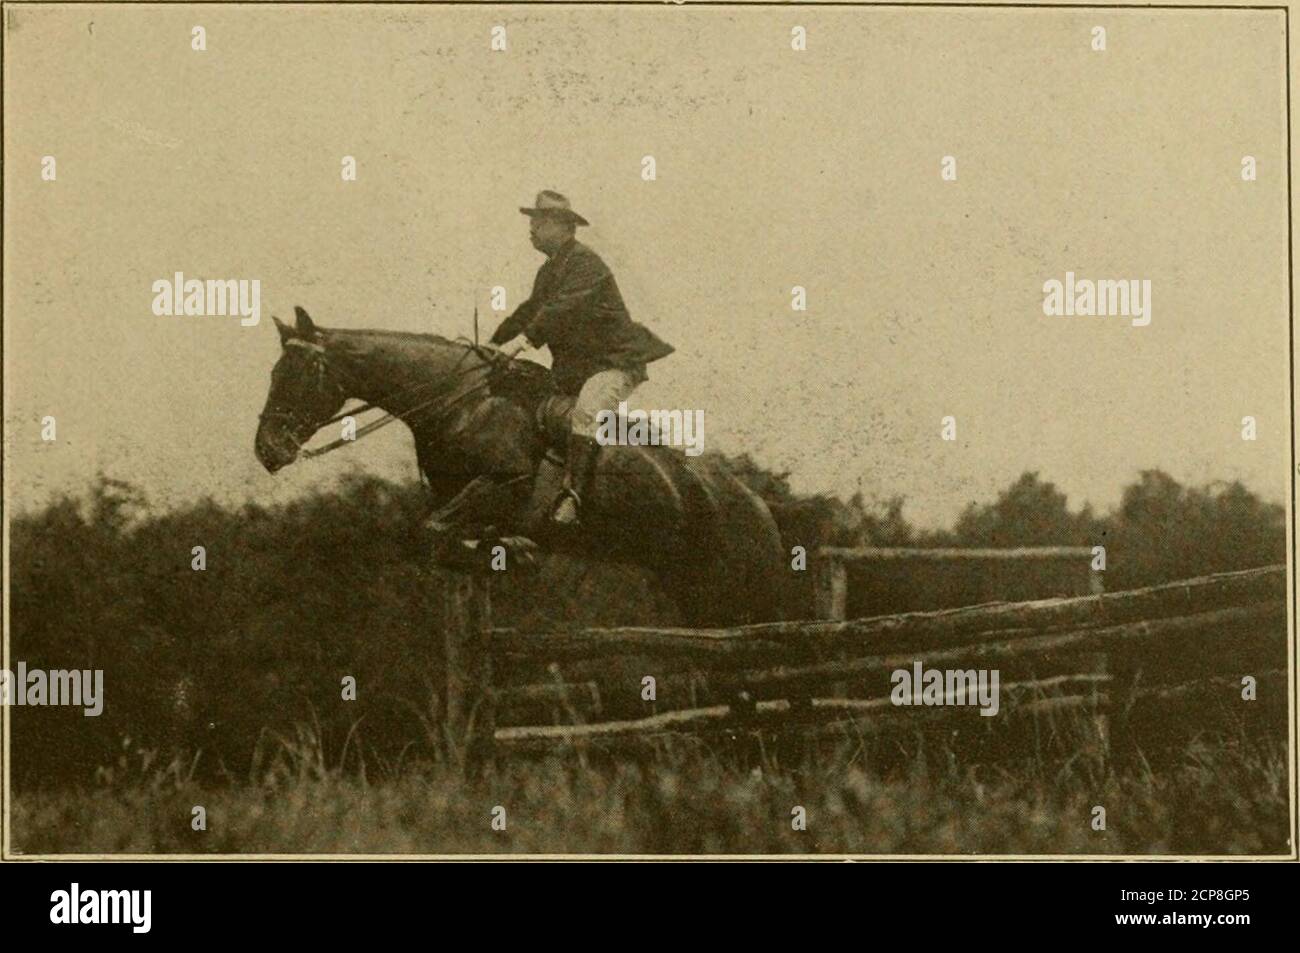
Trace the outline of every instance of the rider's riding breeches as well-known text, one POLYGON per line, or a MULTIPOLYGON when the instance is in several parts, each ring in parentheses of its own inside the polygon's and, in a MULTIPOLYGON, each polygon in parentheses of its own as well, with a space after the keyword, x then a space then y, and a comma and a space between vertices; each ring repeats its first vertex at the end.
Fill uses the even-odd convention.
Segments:
POLYGON ((620 402, 626 401, 636 387, 645 379, 644 375, 631 370, 615 368, 595 373, 583 383, 571 413, 571 429, 576 434, 593 439, 597 437, 603 410, 617 414, 620 402))

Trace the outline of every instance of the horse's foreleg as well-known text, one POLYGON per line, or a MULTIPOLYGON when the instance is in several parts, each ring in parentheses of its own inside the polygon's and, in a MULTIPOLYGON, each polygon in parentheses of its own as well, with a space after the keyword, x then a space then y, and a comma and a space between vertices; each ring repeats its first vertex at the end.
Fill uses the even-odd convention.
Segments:
POLYGON ((416 436, 414 442, 419 474, 425 490, 426 499, 432 511, 445 505, 466 487, 471 479, 470 474, 462 472, 449 472, 443 468, 444 455, 432 440, 424 436, 416 436))
POLYGON ((463 489, 431 514, 424 523, 425 530, 433 539, 435 556, 448 544, 456 543, 465 538, 491 531, 498 533, 508 530, 512 525, 521 506, 527 499, 529 489, 527 476, 501 480, 486 476, 479 476, 470 481, 463 489))
POLYGON ((499 480, 486 476, 480 476, 473 479, 449 500, 435 510, 425 521, 426 528, 432 533, 462 532, 471 528, 476 529, 509 521, 520 503, 521 495, 525 500, 527 492, 526 478, 499 480))

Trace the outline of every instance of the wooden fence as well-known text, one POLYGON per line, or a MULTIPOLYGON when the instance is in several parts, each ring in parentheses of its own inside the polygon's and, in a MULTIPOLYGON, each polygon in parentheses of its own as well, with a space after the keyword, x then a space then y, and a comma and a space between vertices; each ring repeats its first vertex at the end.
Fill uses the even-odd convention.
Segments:
POLYGON ((912 716, 981 719, 974 706, 901 707, 891 700, 892 674, 902 669, 999 670, 1001 715, 1016 718, 1071 709, 1112 716, 1106 732, 1124 731, 1135 707, 1203 701, 1209 695, 1226 702, 1240 702, 1244 675, 1256 678, 1258 696, 1285 699, 1287 651, 1286 568, 1271 566, 1119 592, 832 621, 781 622, 723 629, 625 628, 524 632, 491 628, 489 579, 436 570, 443 592, 440 632, 446 653, 445 722, 452 748, 475 764, 494 753, 639 743, 664 736, 792 727, 806 730, 876 729, 912 716))

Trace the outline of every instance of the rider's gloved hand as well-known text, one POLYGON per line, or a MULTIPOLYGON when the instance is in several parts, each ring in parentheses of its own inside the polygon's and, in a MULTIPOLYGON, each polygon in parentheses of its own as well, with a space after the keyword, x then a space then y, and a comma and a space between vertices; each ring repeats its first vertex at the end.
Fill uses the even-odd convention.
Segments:
POLYGON ((505 359, 512 359, 528 347, 527 342, 522 336, 496 348, 505 359))

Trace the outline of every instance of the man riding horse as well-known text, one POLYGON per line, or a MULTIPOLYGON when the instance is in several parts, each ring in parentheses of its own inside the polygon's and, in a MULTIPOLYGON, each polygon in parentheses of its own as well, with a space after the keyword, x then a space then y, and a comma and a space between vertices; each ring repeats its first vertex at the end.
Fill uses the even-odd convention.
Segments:
POLYGON ((590 224, 573 210, 565 195, 548 190, 538 193, 534 207, 519 208, 528 217, 531 244, 548 257, 537 272, 531 295, 497 329, 490 341, 511 358, 529 346, 549 346, 553 356, 552 379, 559 393, 577 398, 571 410, 563 491, 557 498, 551 520, 569 528, 578 522, 583 501, 590 491, 601 447, 596 439, 602 410, 617 413, 618 407, 647 377, 645 365, 673 353, 674 348, 631 319, 611 271, 593 250, 576 239, 576 227, 590 224))
POLYGON ((676 604, 685 625, 714 626, 778 620, 787 568, 780 532, 768 507, 717 455, 692 456, 649 444, 601 448, 595 439, 602 410, 614 411, 646 377, 645 365, 674 350, 630 318, 609 269, 592 250, 575 240, 576 226, 587 223, 556 193, 542 192, 528 214, 533 244, 547 255, 530 297, 503 323, 492 338, 512 356, 521 350, 520 333, 530 344, 550 346, 554 359, 549 381, 537 365, 521 361, 503 375, 497 361, 471 343, 411 332, 319 327, 301 306, 292 325, 274 319, 282 343, 253 444, 258 459, 272 474, 302 457, 319 457, 395 420, 409 428, 431 509, 424 522, 434 560, 452 566, 482 565, 483 542, 495 541, 517 556, 535 548, 597 560, 637 564, 653 573, 676 604), (372 407, 386 415, 321 448, 304 447, 317 432, 372 407), (567 477, 548 464, 551 440, 568 444, 567 477), (566 403, 577 404, 560 434, 549 440, 546 425, 566 403), (343 411, 349 400, 363 401, 364 407, 343 411))

